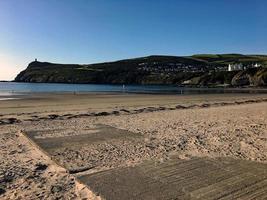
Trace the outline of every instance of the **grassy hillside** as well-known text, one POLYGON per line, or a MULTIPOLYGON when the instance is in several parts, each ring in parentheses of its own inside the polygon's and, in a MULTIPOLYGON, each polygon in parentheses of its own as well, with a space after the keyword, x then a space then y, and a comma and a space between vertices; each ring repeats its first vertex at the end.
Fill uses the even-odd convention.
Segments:
POLYGON ((209 64, 214 66, 218 64, 222 65, 226 65, 236 63, 250 64, 254 63, 258 63, 267 64, 267 56, 261 55, 251 55, 233 54, 199 54, 197 55, 193 55, 192 57, 200 60, 207 61, 209 64))
MULTIPOLYGON (((65 83, 90 83, 141 84, 188 84, 197 86, 201 86, 227 84, 237 85, 238 81, 232 81, 233 79, 239 72, 227 72, 220 69, 226 69, 228 64, 237 63, 242 63, 246 65, 258 63, 263 66, 267 66, 267 56, 263 55, 220 54, 198 54, 200 55, 186 56, 182 57, 174 56, 152 56, 109 62, 94 64, 83 65, 73 64, 59 64, 44 62, 33 62, 28 65, 27 69, 23 71, 16 77, 15 81, 20 82, 42 82, 65 83)), ((266 82, 265 67, 254 76, 260 77, 256 84, 261 82, 263 86, 266 82)))

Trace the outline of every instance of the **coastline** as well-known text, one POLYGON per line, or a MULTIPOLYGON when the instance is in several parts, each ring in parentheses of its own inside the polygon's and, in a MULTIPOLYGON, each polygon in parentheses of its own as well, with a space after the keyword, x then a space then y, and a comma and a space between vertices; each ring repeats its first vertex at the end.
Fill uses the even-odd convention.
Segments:
POLYGON ((14 87, 9 88, 7 84, 6 89, 0 88, 0 92, 12 94, 13 93, 29 94, 34 93, 117 93, 150 94, 179 94, 180 91, 199 91, 200 95, 202 90, 203 92, 207 91, 213 91, 240 92, 247 92, 251 91, 260 92, 267 92, 267 87, 261 86, 240 86, 238 87, 221 85, 217 86, 213 85, 212 86, 192 85, 163 84, 110 84, 102 83, 103 84, 79 83, 72 83, 42 82, 22 82, 8 81, 2 82, 0 80, 0 84, 5 83, 28 85, 29 83, 28 89, 18 88, 14 87), (36 86, 43 86, 47 85, 56 87, 48 90, 45 88, 36 88, 36 86), (57 86, 63 86, 73 86, 72 88, 68 88, 60 87, 60 90, 56 90, 57 86), (93 86, 90 88, 79 88, 79 86, 93 86), (92 87, 99 87, 101 88, 95 89, 92 87), (124 90, 123 85, 126 86, 124 90), (107 87, 106 90, 102 88, 107 87))

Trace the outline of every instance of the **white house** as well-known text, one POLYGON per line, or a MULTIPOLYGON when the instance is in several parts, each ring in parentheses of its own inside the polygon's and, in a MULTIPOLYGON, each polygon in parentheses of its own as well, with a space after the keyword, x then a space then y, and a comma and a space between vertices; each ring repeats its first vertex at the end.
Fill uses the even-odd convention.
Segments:
POLYGON ((244 70, 244 67, 242 63, 238 63, 240 64, 229 64, 228 67, 228 71, 235 71, 240 70, 244 70))
POLYGON ((258 67, 261 67, 261 65, 257 63, 252 66, 256 68, 258 67))

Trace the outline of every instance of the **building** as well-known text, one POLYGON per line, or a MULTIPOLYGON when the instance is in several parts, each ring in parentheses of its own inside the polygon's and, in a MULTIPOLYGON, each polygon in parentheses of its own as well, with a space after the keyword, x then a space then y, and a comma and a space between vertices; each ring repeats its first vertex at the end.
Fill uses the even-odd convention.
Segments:
POLYGON ((229 64, 228 67, 228 71, 234 71, 243 70, 247 68, 245 67, 244 67, 242 63, 238 63, 240 64, 229 64))
POLYGON ((257 63, 253 64, 244 65, 241 63, 237 63, 239 64, 229 64, 228 67, 228 71, 232 71, 245 70, 249 68, 257 68, 262 66, 262 65, 257 63))
POLYGON ((253 65, 254 68, 261 67, 261 65, 257 63, 253 65))

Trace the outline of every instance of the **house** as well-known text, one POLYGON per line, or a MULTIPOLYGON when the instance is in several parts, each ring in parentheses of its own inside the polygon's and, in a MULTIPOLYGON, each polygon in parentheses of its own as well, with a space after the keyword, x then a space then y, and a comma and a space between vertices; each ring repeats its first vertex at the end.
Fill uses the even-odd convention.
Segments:
POLYGON ((247 67, 244 67, 242 63, 238 63, 240 64, 229 64, 228 67, 228 71, 234 71, 243 70, 247 67))
POLYGON ((261 65, 257 63, 253 65, 254 68, 261 67, 261 65))

